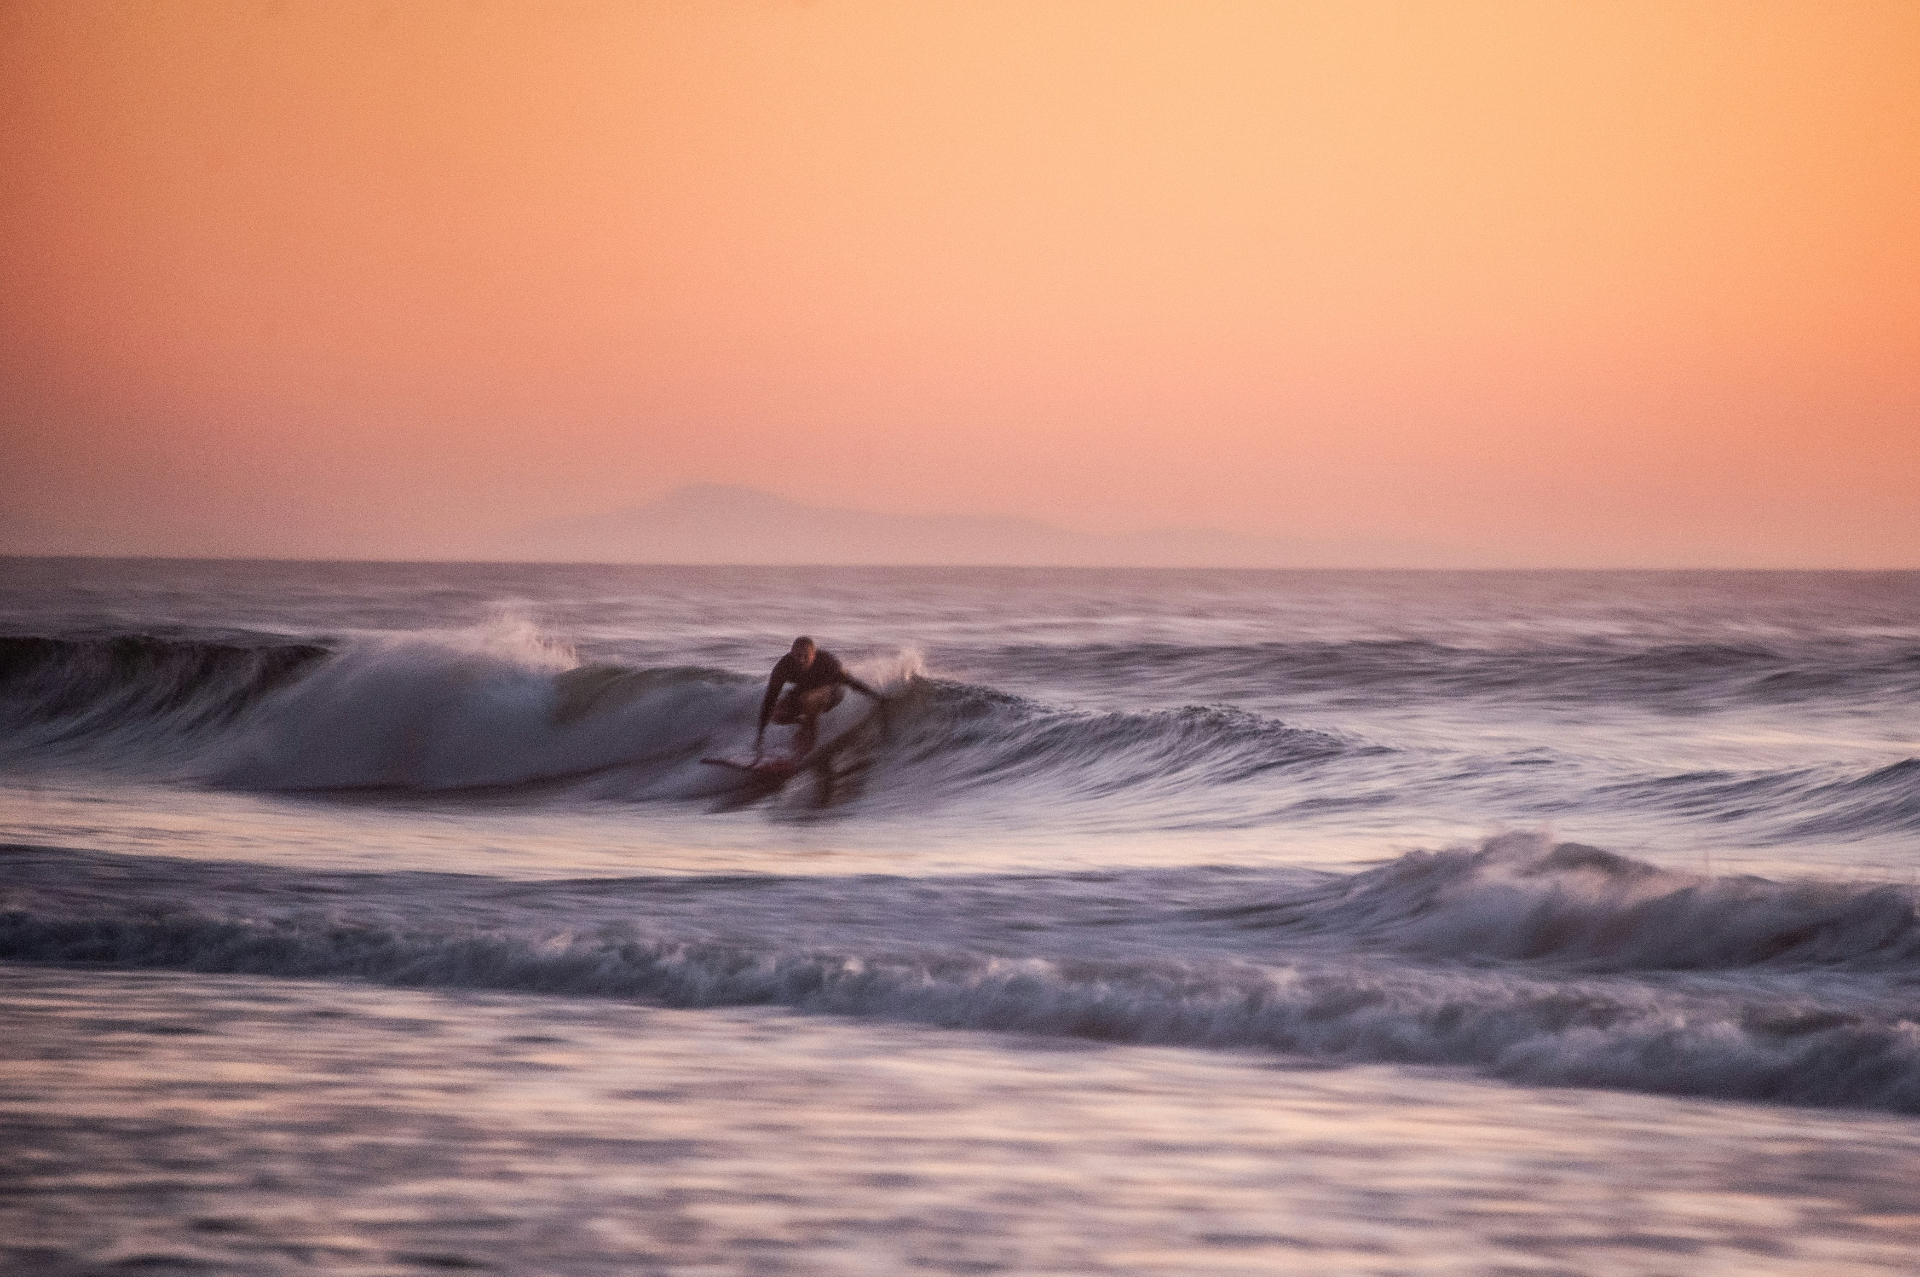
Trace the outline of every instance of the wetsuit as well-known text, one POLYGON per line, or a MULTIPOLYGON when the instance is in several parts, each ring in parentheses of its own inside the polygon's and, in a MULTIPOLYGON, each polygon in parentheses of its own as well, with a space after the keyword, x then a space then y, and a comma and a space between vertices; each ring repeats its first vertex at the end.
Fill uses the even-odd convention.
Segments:
POLYGON ((838 658, 823 649, 816 649, 812 661, 803 668, 791 652, 781 657, 771 672, 759 716, 758 728, 762 731, 772 719, 783 688, 789 683, 795 686, 788 702, 797 714, 801 708, 801 699, 809 692, 828 687, 834 688, 832 696, 824 699, 819 712, 830 709, 845 695, 838 690, 841 685, 850 686, 877 701, 881 699, 879 693, 846 672, 838 658))

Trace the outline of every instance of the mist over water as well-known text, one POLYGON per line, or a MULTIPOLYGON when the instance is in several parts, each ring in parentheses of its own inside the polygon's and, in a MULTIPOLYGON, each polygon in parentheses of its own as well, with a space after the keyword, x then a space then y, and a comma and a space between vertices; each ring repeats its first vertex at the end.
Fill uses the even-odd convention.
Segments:
POLYGON ((845 1018, 867 1031, 1020 1033, 1059 1051, 1083 1042, 1346 1069, 1430 1069, 1489 1088, 1567 1087, 1861 1115, 1920 1114, 1920 574, 1332 573, 97 562, 0 561, 1 958, 73 971, 170 972, 200 980, 343 981, 421 996, 523 998, 536 1018, 584 1000, 716 1014, 748 1008, 845 1018), (880 711, 854 694, 823 723, 830 757, 780 788, 699 761, 748 749, 767 667, 803 631, 888 696, 880 711))

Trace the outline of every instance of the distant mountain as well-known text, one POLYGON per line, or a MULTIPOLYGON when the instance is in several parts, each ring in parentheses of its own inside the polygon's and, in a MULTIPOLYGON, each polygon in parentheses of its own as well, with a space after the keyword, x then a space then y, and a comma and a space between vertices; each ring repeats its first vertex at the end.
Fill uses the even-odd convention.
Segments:
POLYGON ((643 506, 528 525, 489 548, 493 556, 511 560, 708 564, 750 564, 1268 567, 1461 565, 1462 556, 1415 545, 1252 538, 1211 530, 1175 529, 1115 535, 1080 533, 1033 519, 961 515, 898 515, 810 506, 744 486, 698 485, 685 487, 643 506))

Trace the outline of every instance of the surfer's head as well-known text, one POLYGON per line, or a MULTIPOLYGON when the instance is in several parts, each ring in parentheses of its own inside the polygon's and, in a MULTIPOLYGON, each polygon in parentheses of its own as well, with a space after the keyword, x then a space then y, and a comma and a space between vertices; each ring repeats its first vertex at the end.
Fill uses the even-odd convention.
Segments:
POLYGON ((800 665, 804 667, 811 664, 816 651, 816 644, 812 638, 807 636, 795 637, 790 650, 793 656, 800 665))

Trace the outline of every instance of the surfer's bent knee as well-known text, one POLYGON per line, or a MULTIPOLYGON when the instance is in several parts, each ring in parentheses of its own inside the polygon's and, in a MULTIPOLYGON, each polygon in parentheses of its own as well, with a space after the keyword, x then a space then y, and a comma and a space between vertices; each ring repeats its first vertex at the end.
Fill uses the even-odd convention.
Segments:
POLYGON ((844 696, 844 688, 834 685, 808 689, 804 692, 796 690, 788 691, 777 702, 769 721, 778 725, 792 725, 810 717, 815 717, 833 708, 844 696))

